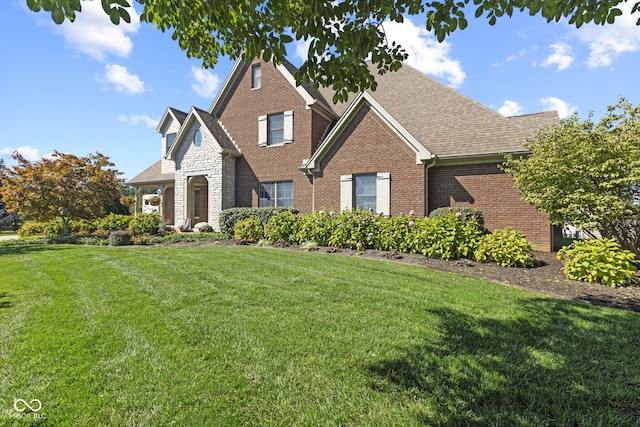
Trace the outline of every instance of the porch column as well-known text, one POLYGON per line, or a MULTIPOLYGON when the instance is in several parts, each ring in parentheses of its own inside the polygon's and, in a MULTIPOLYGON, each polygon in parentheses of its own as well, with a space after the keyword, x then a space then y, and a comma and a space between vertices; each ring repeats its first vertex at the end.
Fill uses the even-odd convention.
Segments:
POLYGON ((159 185, 158 187, 160 198, 161 196, 161 201, 159 207, 159 212, 158 212, 161 217, 163 217, 164 211, 164 207, 165 199, 164 195, 165 193, 166 185, 159 185))
POLYGON ((143 189, 140 187, 136 187, 138 186, 134 187, 134 197, 135 201, 134 208, 134 217, 137 217, 138 211, 138 206, 140 191, 143 189))

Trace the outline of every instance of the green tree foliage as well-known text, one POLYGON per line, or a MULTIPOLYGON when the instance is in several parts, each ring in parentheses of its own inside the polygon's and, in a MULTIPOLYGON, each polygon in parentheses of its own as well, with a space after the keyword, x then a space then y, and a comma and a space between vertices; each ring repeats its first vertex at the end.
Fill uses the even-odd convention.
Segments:
POLYGON ((582 123, 575 114, 554 127, 540 130, 527 147, 533 154, 522 158, 509 157, 504 169, 512 175, 520 192, 528 202, 537 204, 540 210, 549 213, 553 223, 559 225, 572 224, 588 232, 600 232, 603 237, 616 239, 622 246, 640 256, 640 117, 640 106, 635 107, 622 97, 616 105, 608 107, 608 113, 596 124, 591 117, 582 123))
POLYGON ((64 223, 64 236, 68 230, 69 221, 73 219, 92 219, 101 217, 106 214, 104 207, 119 196, 122 183, 120 172, 112 168, 114 164, 110 162, 108 157, 98 153, 83 157, 56 152, 49 158, 44 158, 37 162, 31 162, 14 152, 14 157, 18 162, 14 167, 2 169, 0 195, 6 203, 8 212, 18 211, 27 218, 45 221, 59 217, 64 223))
MULTIPOLYGON (((7 213, 6 205, 2 198, 0 192, 0 231, 11 230, 17 230, 20 226, 20 222, 21 222, 19 214, 16 212, 7 213)), ((0 158, 0 172, 4 167, 4 161, 0 158)))
MULTIPOLYGON (((232 59, 260 57, 280 63, 287 57, 287 46, 295 40, 304 40, 310 43, 307 58, 296 76, 297 82, 308 82, 334 88, 335 92, 334 100, 344 100, 350 93, 376 87, 375 79, 365 62, 369 57, 379 74, 397 70, 407 55, 400 45, 388 41, 381 24, 385 21, 403 22, 404 16, 419 16, 424 19, 426 30, 433 31, 440 42, 453 31, 466 29, 468 23, 467 14, 471 13, 476 18, 484 17, 493 26, 501 16, 509 16, 518 11, 542 16, 549 22, 567 18, 569 24, 579 27, 585 23, 610 24, 623 13, 617 6, 622 0, 436 0, 432 1, 410 0, 389 1, 385 0, 314 0, 302 1, 280 0, 184 0, 180 1, 158 0, 134 0, 145 7, 140 19, 164 31, 169 30, 189 57, 201 58, 206 68, 215 66, 220 55, 225 55, 232 59)), ((73 21, 82 8, 81 0, 26 0, 27 6, 34 11, 44 10, 51 13, 52 20, 60 25, 66 19, 73 21)), ((126 9, 133 0, 101 0, 102 6, 114 24, 131 21, 126 9)), ((640 3, 635 3, 631 13, 639 11, 640 3)))

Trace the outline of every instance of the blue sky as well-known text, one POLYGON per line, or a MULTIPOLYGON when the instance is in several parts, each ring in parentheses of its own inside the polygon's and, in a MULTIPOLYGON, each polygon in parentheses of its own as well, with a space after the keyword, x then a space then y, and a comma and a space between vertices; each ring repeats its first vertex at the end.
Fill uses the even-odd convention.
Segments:
MULTIPOLYGON (((33 161, 55 150, 83 155, 98 151, 110 157, 126 178, 131 178, 161 157, 160 137, 155 130, 157 123, 168 105, 186 111, 193 105, 207 110, 233 64, 223 57, 214 70, 202 70, 198 60, 188 59, 169 35, 134 19, 131 25, 112 26, 101 9, 99 1, 85 2, 84 9, 75 22, 56 26, 46 14, 29 12, 24 0, 3 0, 0 6, 0 127, 0 156, 11 165, 11 151, 16 150, 33 161)), ((628 14, 607 28, 588 25, 578 30, 562 22, 549 24, 540 18, 521 15, 500 20, 493 28, 481 19, 470 18, 469 27, 441 44, 423 29, 423 22, 414 17, 402 24, 384 24, 387 36, 400 42, 410 54, 409 64, 505 116, 557 109, 563 118, 575 111, 585 120, 591 110, 597 119, 622 95, 635 104, 640 104, 640 28, 628 14)), ((289 59, 298 66, 305 47, 301 44, 291 46, 289 59)))

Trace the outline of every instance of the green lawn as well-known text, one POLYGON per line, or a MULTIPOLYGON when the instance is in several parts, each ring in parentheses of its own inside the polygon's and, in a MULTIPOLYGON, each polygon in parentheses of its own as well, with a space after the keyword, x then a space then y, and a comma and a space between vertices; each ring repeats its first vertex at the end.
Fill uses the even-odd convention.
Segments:
POLYGON ((640 424, 640 314, 567 302, 495 284, 394 263, 326 254, 240 246, 164 247, 101 247, 57 245, 53 246, 0 247, 0 425, 157 426, 301 426, 353 425, 364 426, 458 425, 538 426, 542 425, 627 426, 640 424), (43 403, 39 412, 15 411, 15 399, 43 403))

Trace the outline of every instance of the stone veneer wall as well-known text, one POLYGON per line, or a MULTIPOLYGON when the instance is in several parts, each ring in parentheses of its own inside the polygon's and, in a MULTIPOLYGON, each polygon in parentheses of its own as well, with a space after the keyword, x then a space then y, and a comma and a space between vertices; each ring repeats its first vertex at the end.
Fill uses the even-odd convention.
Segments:
POLYGON ((190 215, 193 210, 193 186, 187 184, 189 177, 202 176, 208 180, 208 221, 215 229, 219 231, 219 215, 224 206, 223 165, 223 156, 221 152, 221 148, 205 127, 201 125, 199 121, 193 121, 176 155, 175 190, 175 225, 183 224, 187 211, 185 202, 189 204, 188 209, 190 215), (202 143, 200 147, 195 147, 193 143, 194 135, 199 128, 202 133, 202 143))

